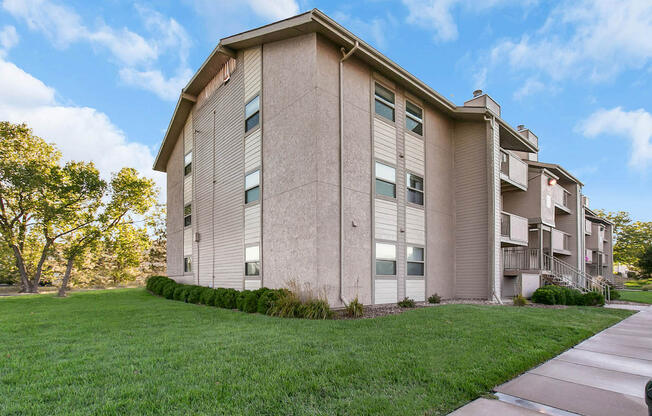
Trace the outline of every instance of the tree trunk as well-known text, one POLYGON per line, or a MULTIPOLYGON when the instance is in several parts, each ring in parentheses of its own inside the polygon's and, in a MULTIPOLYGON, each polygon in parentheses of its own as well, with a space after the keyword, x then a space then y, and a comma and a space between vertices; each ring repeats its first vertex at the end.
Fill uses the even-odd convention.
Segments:
POLYGON ((12 245, 11 247, 14 253, 15 263, 20 275, 21 281, 21 288, 20 292, 25 293, 33 293, 37 292, 37 288, 33 288, 32 283, 28 277, 24 261, 22 255, 22 253, 18 246, 12 245))
POLYGON ((62 283, 60 288, 58 292, 58 296, 61 297, 65 297, 69 280, 69 279, 73 266, 74 257, 71 256, 67 261, 67 264, 66 269, 62 283))

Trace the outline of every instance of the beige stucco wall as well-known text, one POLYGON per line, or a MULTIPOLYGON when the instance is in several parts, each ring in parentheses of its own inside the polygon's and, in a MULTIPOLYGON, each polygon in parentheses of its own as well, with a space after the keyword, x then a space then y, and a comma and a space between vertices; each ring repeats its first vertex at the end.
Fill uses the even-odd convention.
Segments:
POLYGON ((183 277, 183 171, 184 141, 178 139, 169 159, 167 167, 167 272, 168 276, 177 280, 183 277))

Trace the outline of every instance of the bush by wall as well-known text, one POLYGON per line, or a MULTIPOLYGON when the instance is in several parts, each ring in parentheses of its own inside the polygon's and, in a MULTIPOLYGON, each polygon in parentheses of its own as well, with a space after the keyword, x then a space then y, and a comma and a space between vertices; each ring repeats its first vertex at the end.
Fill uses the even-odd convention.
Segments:
POLYGON ((406 297, 405 298, 397 303, 398 305, 399 306, 403 308, 412 308, 416 307, 415 301, 413 299, 406 297))
POLYGON ((547 285, 537 289, 533 294, 532 298, 532 302, 550 305, 575 305, 598 306, 604 305, 605 301, 603 295, 597 292, 588 292, 584 294, 577 290, 566 287, 551 285, 547 285))
POLYGON ((261 288, 254 291, 247 290, 239 291, 234 289, 220 288, 214 289, 201 286, 180 284, 165 276, 152 276, 147 280, 146 289, 152 293, 167 298, 189 303, 200 304, 228 309, 237 309, 249 313, 259 313, 274 316, 313 319, 327 319, 332 317, 332 313, 326 300, 310 297, 303 300, 296 294, 286 289, 275 289, 261 288))

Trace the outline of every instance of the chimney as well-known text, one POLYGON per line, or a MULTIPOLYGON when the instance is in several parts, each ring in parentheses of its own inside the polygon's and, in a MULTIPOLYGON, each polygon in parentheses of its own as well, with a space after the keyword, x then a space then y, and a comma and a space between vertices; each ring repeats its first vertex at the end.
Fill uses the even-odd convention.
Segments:
POLYGON ((486 108, 490 110, 500 118, 501 112, 500 105, 493 100, 490 96, 479 89, 473 91, 473 98, 465 102, 464 105, 466 107, 482 107, 486 108))
POLYGON ((520 131, 525 130, 525 125, 521 124, 517 126, 517 131, 520 131))
POLYGON ((483 93, 484 92, 480 89, 476 89, 478 90, 473 91, 473 97, 475 98, 481 96, 483 93))

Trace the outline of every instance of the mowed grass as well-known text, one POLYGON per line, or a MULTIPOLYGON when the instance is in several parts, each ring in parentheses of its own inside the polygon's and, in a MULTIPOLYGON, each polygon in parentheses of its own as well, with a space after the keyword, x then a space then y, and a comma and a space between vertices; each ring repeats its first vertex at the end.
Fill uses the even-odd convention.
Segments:
POLYGON ((620 296, 620 300, 626 301, 643 303, 652 304, 652 291, 619 291, 620 296))
POLYGON ((158 298, 141 289, 118 290, 74 293, 64 300, 49 295, 0 298, 0 414, 7 415, 168 415, 312 415, 319 414, 364 415, 368 414, 399 415, 444 414, 485 393, 492 388, 628 316, 630 311, 595 308, 546 309, 467 305, 453 305, 419 309, 393 316, 359 320, 317 321, 275 318, 182 303, 158 298))

